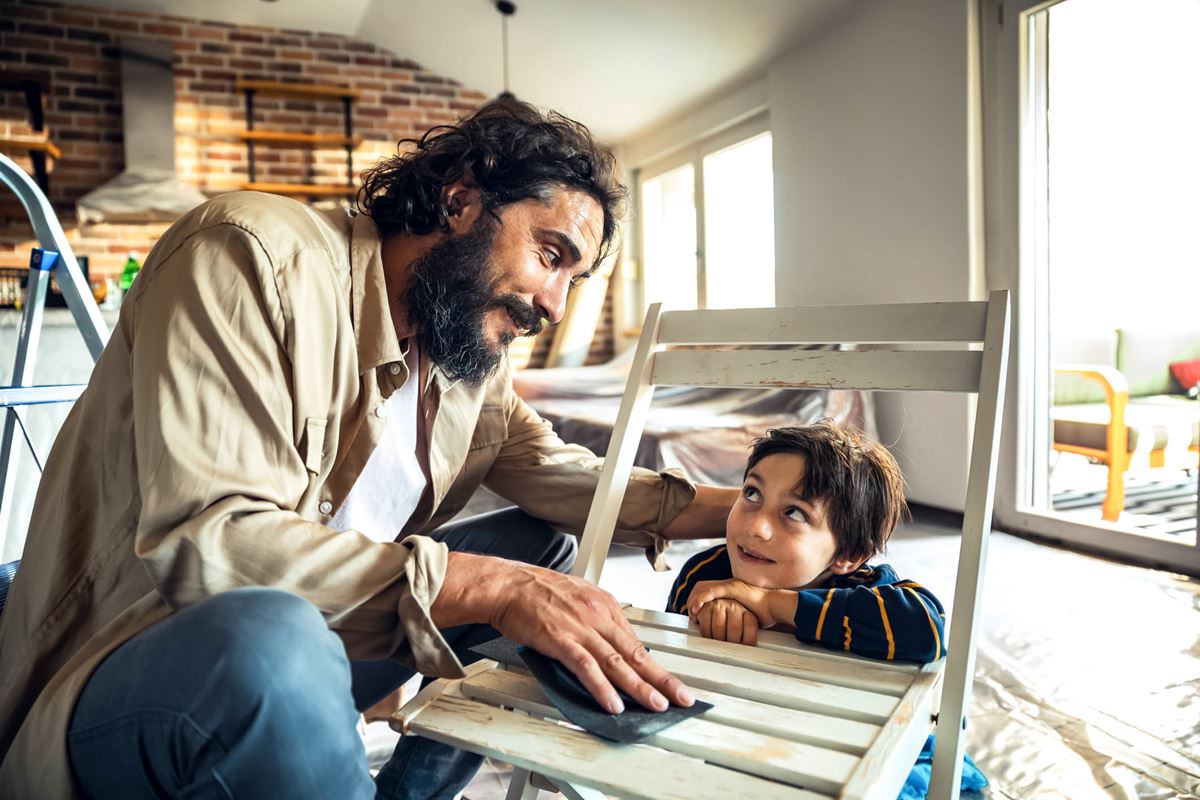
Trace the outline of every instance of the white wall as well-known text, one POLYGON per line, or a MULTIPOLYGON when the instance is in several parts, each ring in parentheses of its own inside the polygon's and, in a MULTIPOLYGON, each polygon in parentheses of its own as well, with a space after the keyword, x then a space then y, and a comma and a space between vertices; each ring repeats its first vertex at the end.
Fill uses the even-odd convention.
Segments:
MULTIPOLYGON (((776 222, 777 303, 799 305, 980 299, 972 296, 983 282, 971 276, 968 230, 967 63, 967 12, 965 0, 876 0, 865 2, 823 35, 775 62, 768 71, 768 95, 774 150, 776 222)), ((908 481, 910 500, 951 509, 963 508, 973 403, 959 396, 925 394, 877 394, 877 421, 882 440, 893 445, 908 481)))

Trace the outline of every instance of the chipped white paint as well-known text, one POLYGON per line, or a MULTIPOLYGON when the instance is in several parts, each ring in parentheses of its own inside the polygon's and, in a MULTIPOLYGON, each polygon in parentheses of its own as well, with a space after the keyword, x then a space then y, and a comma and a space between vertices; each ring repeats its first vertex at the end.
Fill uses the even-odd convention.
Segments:
POLYGON ((987 302, 944 302, 931 303, 775 308, 754 309, 753 314, 741 309, 672 311, 662 314, 659 344, 756 344, 970 342, 984 340, 987 302))
POLYGON ((880 662, 864 659, 836 663, 816 655, 746 646, 673 631, 635 625, 635 629, 640 640, 654 653, 667 652, 730 665, 747 667, 784 676, 798 677, 838 686, 858 689, 899 697, 906 691, 912 682, 911 674, 881 670, 874 666, 880 662))
POLYGON ((654 354, 652 384, 724 387, 787 387, 911 391, 973 392, 978 388, 982 354, 977 351, 875 351, 677 350, 654 354))
MULTIPOLYGON (((819 646, 799 642, 792 634, 780 631, 759 630, 757 648, 804 654, 827 662, 830 670, 839 669, 847 664, 864 665, 864 659, 856 655, 819 646)), ((625 617, 640 628, 651 627, 699 635, 699 626, 691 622, 686 615, 628 606, 622 609, 625 617)), ((911 677, 920 670, 920 665, 903 662, 885 662, 871 660, 867 662, 871 669, 906 674, 911 677)))
POLYGON ((536 770, 554 780, 586 785, 619 797, 634 800, 728 800, 732 798, 754 798, 762 800, 815 800, 819 794, 705 763, 694 758, 642 745, 624 745, 608 742, 574 729, 464 698, 444 695, 423 710, 412 722, 413 733, 499 759, 525 769, 536 770))

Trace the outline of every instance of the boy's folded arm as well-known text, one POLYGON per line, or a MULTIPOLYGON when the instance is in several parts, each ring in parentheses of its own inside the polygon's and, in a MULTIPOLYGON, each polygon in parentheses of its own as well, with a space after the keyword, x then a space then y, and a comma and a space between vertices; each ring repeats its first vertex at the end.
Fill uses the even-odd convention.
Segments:
POLYGON ((800 590, 794 619, 796 639, 806 642, 814 642, 873 658, 927 663, 941 658, 945 654, 944 617, 940 603, 929 591, 914 583, 903 581, 894 584, 845 588, 800 590))

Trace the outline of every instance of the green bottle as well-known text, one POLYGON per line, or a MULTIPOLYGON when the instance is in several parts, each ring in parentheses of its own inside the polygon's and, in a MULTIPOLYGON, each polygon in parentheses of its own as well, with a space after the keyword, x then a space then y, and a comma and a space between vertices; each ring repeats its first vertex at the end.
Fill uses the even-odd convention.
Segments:
POLYGON ((130 251, 120 277, 119 285, 123 293, 128 292, 134 279, 140 270, 140 265, 136 258, 137 254, 136 251, 130 251))

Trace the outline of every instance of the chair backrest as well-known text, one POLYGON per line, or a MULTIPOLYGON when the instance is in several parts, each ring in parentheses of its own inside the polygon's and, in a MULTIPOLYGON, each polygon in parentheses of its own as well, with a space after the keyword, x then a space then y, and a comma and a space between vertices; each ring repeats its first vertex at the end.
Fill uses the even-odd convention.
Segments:
POLYGON ((595 583, 599 580, 656 385, 824 388, 975 393, 978 397, 952 617, 954 637, 949 640, 930 796, 950 796, 960 781, 965 717, 975 653, 974 633, 991 524, 998 440, 1005 383, 1009 333, 1009 292, 993 291, 987 301, 789 308, 664 311, 655 303, 647 313, 573 573, 595 583), (782 345, 814 343, 888 345, 890 349, 840 350, 721 349, 729 345, 782 345), (960 349, 928 349, 929 343, 960 344, 960 349), (982 349, 961 349, 961 344, 982 345, 982 349))

